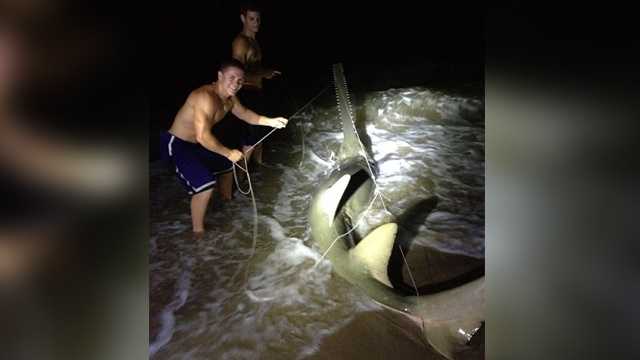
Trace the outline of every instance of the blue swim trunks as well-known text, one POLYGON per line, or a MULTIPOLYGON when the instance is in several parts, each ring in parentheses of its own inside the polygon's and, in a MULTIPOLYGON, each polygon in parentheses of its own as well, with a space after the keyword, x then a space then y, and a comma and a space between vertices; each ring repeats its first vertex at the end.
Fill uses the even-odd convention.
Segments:
POLYGON ((208 150, 198 143, 194 143, 183 140, 175 136, 168 132, 161 133, 161 154, 165 160, 169 160, 174 167, 177 176, 183 184, 190 196, 210 189, 217 182, 217 175, 231 171, 233 166, 232 162, 223 156, 208 150))

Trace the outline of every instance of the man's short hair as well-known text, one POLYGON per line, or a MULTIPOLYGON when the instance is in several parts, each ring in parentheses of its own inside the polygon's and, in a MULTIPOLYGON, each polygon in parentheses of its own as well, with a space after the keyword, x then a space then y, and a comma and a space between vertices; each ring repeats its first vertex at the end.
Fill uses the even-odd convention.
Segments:
POLYGON ((236 59, 232 58, 221 62, 219 69, 222 73, 223 71, 230 67, 235 67, 244 71, 245 71, 245 67, 241 62, 236 59))
POLYGON ((240 12, 241 14, 246 16, 247 12, 249 11, 256 12, 260 13, 261 11, 259 5, 254 2, 246 2, 242 4, 240 8, 240 12))

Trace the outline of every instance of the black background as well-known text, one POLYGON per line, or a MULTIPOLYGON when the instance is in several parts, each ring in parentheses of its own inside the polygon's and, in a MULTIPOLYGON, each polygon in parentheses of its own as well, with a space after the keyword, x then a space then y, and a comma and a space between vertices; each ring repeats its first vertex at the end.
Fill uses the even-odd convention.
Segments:
MULTIPOLYGON (((440 75, 482 81, 484 68, 484 20, 482 11, 465 5, 410 2, 353 3, 324 1, 304 2, 264 2, 257 2, 261 8, 262 23, 257 38, 263 51, 263 63, 282 71, 282 76, 277 80, 266 82, 285 99, 292 100, 298 107, 329 83, 332 63, 343 62, 351 86, 363 86, 367 88, 422 85, 440 75)), ((155 7, 149 15, 145 37, 148 48, 145 64, 141 64, 148 77, 146 86, 150 101, 150 159, 156 158, 154 140, 158 132, 169 127, 173 118, 191 90, 215 80, 218 63, 231 56, 231 42, 242 27, 240 19, 240 1, 216 1, 206 5, 181 2, 155 7)), ((284 116, 294 111, 291 106, 283 110, 284 116)))

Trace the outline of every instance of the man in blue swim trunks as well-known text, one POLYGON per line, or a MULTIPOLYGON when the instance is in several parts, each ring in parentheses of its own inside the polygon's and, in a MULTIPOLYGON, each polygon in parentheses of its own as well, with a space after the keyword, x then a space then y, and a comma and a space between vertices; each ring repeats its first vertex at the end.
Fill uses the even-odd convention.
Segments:
POLYGON ((288 120, 282 117, 270 118, 257 114, 240 103, 235 95, 242 88, 244 80, 244 65, 237 60, 233 59, 222 63, 217 74, 217 81, 200 87, 190 93, 185 103, 177 114, 169 131, 161 135, 162 154, 171 159, 178 177, 191 195, 191 214, 194 233, 202 233, 204 229, 204 216, 212 194, 212 186, 218 182, 222 200, 231 200, 232 179, 231 171, 234 163, 240 160, 243 155, 241 151, 225 147, 211 132, 212 127, 217 123, 230 111, 238 118, 250 124, 282 128, 286 126, 288 120))

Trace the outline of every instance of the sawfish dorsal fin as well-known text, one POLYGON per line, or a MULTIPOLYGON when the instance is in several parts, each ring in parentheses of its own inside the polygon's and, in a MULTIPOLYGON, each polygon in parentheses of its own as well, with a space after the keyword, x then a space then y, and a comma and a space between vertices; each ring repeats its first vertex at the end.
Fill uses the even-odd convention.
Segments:
POLYGON ((387 269, 392 250, 398 229, 397 223, 388 223, 378 227, 370 233, 356 245, 356 247, 350 250, 350 256, 364 266, 372 277, 389 287, 393 288, 388 276, 387 269))

